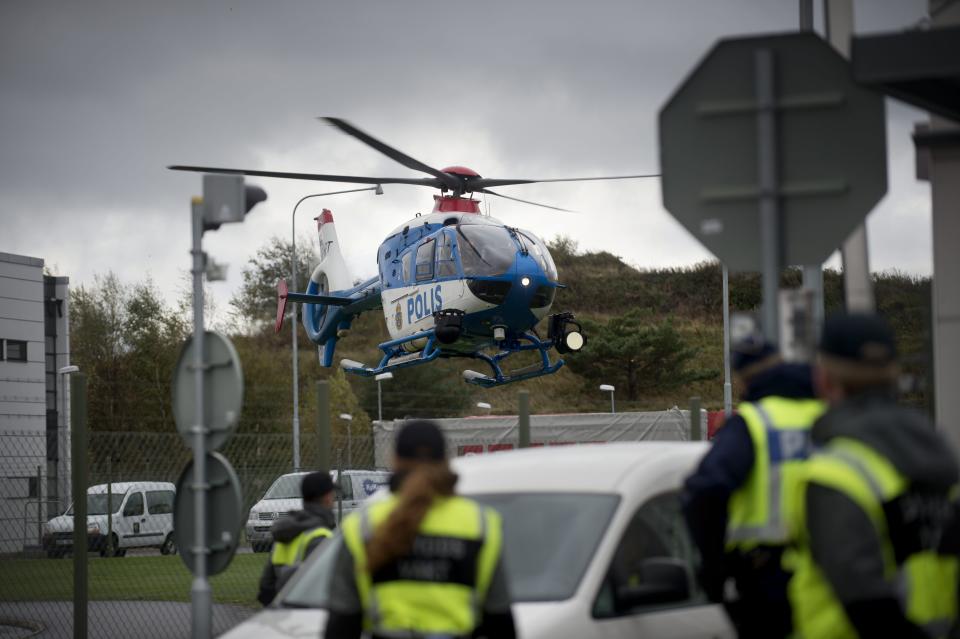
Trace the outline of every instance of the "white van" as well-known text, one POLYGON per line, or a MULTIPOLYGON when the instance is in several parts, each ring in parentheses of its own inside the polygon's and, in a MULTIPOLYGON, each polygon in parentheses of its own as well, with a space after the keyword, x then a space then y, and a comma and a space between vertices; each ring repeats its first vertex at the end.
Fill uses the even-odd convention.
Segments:
MULTIPOLYGON (((162 554, 174 554, 176 549, 173 539, 173 515, 175 495, 175 484, 168 482, 156 482, 140 481, 96 485, 88 488, 87 496, 88 549, 97 551, 106 556, 112 546, 113 556, 123 556, 130 547, 158 547, 162 554), (112 517, 107 518, 109 510, 113 510, 112 517), (107 544, 112 534, 113 544, 107 544)), ((49 557, 61 557, 73 548, 73 505, 62 515, 52 519, 43 526, 43 545, 49 557)))
MULTIPOLYGON (((245 528, 247 538, 255 552, 263 552, 268 551, 273 540, 270 531, 273 521, 291 511, 302 509, 301 485, 302 479, 310 471, 305 471, 283 475, 276 479, 261 499, 251 508, 245 528)), ((355 470, 343 470, 343 482, 338 482, 337 471, 329 471, 335 484, 339 484, 343 515, 347 515, 358 507, 363 501, 389 482, 391 473, 387 471, 355 470)), ((338 512, 336 503, 334 513, 338 512)))

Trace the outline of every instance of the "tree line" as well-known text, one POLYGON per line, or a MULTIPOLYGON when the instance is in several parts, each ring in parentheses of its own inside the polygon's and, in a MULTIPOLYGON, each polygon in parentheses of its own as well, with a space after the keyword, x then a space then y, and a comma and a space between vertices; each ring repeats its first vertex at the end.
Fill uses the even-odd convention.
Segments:
MULTIPOLYGON (((615 384, 618 400, 634 401, 634 407, 667 408, 692 394, 701 395, 708 406, 722 403, 722 377, 720 267, 714 261, 680 269, 637 270, 609 253, 580 252, 570 238, 559 237, 549 244, 566 288, 559 290, 553 310, 577 312, 589 340, 581 353, 564 356, 568 364, 559 374, 522 383, 533 392, 534 410, 545 413, 604 409, 604 399, 595 388, 600 383, 615 384)), ((111 272, 71 291, 71 359, 88 375, 88 422, 94 430, 132 432, 174 432, 170 382, 184 341, 192 331, 189 298, 169 305, 150 279, 127 283, 111 272)), ((258 250, 243 270, 242 286, 230 301, 224 328, 240 354, 245 382, 245 401, 239 432, 270 434, 289 433, 292 416, 290 322, 279 335, 274 333, 277 280, 289 277, 291 245, 275 237, 258 250)), ((492 402, 496 413, 514 413, 517 385, 487 391, 462 382, 463 360, 443 360, 394 372, 394 379, 383 383, 383 418, 456 416, 476 413, 476 401, 492 402)), ((890 319, 899 335, 907 369, 919 382, 911 389, 913 402, 922 405, 929 400, 923 382, 929 366, 929 279, 892 273, 875 275, 874 284, 879 310, 890 319)), ((316 350, 297 322, 300 333, 300 420, 304 431, 315 421, 314 381, 329 380, 334 415, 352 414, 354 434, 369 433, 370 423, 379 413, 378 384, 371 379, 344 375, 338 368, 324 369, 317 364, 316 350)), ((349 335, 337 345, 337 356, 372 363, 380 360, 377 344, 389 337, 379 313, 369 313, 356 320, 349 335)), ((758 274, 731 275, 731 305, 734 310, 755 310, 761 300, 758 274)), ((296 259, 299 286, 304 289, 315 260, 309 241, 300 241, 296 259)), ((842 305, 842 276, 828 269, 824 276, 828 312, 842 305)), ((786 286, 799 284, 800 272, 788 269, 782 277, 786 286)), ((335 436, 346 425, 334 418, 335 436)))

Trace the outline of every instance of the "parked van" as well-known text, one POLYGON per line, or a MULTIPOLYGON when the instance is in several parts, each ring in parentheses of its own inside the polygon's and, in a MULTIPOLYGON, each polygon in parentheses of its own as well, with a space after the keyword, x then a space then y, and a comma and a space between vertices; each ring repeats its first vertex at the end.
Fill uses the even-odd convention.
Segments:
MULTIPOLYGON (((168 482, 156 482, 141 481, 94 485, 87 490, 87 515, 88 549, 98 551, 103 555, 123 556, 130 547, 158 547, 162 554, 173 554, 176 550, 173 538, 173 516, 175 493, 175 484, 168 482), (113 544, 107 543, 111 536, 113 544)), ((65 514, 52 519, 43 526, 43 545, 49 557, 59 557, 72 550, 74 513, 72 504, 65 514)))
MULTIPOLYGON (((301 483, 306 471, 282 475, 276 479, 261 499, 251 508, 245 528, 247 538, 255 552, 264 552, 269 550, 273 538, 270 532, 273 521, 291 511, 302 509, 301 483)), ((342 482, 338 482, 337 471, 329 471, 334 482, 339 485, 343 513, 344 517, 354 510, 368 497, 389 483, 390 473, 386 471, 356 470, 344 470, 342 482)), ((336 505, 333 512, 337 512, 336 505)))

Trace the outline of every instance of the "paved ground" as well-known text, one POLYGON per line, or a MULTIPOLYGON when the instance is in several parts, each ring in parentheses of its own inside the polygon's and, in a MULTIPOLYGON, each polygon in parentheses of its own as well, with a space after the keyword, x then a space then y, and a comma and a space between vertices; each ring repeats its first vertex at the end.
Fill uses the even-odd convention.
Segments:
MULTIPOLYGON (((88 638, 93 639, 108 639, 134 637, 138 639, 169 639, 175 637, 188 637, 190 633, 190 604, 175 602, 96 601, 88 604, 88 638)), ((73 602, 0 602, 0 639, 35 637, 42 639, 73 639, 73 602)), ((257 610, 240 606, 213 605, 213 633, 216 637, 255 614, 257 610)))

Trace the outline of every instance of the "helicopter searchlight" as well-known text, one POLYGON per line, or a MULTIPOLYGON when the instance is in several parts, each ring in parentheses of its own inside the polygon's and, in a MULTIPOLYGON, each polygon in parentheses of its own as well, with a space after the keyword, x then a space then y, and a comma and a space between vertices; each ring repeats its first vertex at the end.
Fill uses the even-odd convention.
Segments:
POLYGON ((342 255, 333 214, 327 209, 316 219, 321 258, 304 292, 289 291, 285 281, 278 282, 277 332, 281 329, 287 302, 303 304, 302 321, 309 338, 317 344, 320 366, 332 367, 337 341, 346 335, 356 317, 365 312, 380 310, 391 338, 379 345, 381 360, 374 366, 343 358, 338 365, 346 372, 377 379, 403 367, 422 365, 439 358, 468 358, 487 363, 490 374, 467 370, 462 375, 467 382, 488 388, 557 372, 564 364, 564 359, 551 360, 550 349, 562 355, 580 351, 587 342, 582 328, 571 312, 549 315, 558 288, 562 287, 555 264, 545 243, 535 234, 481 214, 477 193, 559 211, 567 209, 504 195, 490 188, 534 183, 646 178, 657 174, 537 180, 486 178, 469 168, 457 165, 438 170, 384 143, 339 118, 323 118, 329 124, 425 177, 385 177, 281 172, 177 165, 168 167, 175 170, 374 185, 403 184, 436 188, 433 212, 402 224, 384 239, 377 252, 378 275, 356 284, 342 255), (503 370, 507 358, 526 350, 540 355, 536 364, 513 370, 503 370), (536 325, 546 318, 548 331, 545 341, 537 334, 536 325))

